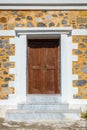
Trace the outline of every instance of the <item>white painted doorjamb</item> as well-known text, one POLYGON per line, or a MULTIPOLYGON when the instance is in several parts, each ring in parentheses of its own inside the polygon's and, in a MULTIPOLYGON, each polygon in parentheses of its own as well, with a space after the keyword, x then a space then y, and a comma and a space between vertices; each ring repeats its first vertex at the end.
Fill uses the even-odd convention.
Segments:
POLYGON ((17 82, 19 86, 18 87, 18 91, 19 99, 18 97, 19 102, 25 102, 26 101, 26 97, 27 93, 26 94, 27 80, 27 72, 26 74, 27 68, 27 35, 20 35, 18 39, 19 39, 16 45, 16 55, 17 53, 16 58, 17 56, 16 66, 18 69, 17 68, 17 73, 16 78, 17 76, 17 82))
POLYGON ((67 83, 68 87, 67 85, 68 89, 67 93, 68 92, 67 94, 68 96, 67 100, 70 104, 70 100, 73 99, 73 91, 72 93, 73 89, 72 74, 72 36, 68 36, 67 34, 67 44, 66 42, 67 46, 66 44, 67 48, 66 46, 67 50, 67 83))
POLYGON ((60 42, 61 46, 61 98, 62 102, 69 102, 69 99, 72 99, 72 89, 71 91, 72 87, 72 77, 71 79, 72 75, 72 37, 67 35, 61 35, 61 44, 60 42))

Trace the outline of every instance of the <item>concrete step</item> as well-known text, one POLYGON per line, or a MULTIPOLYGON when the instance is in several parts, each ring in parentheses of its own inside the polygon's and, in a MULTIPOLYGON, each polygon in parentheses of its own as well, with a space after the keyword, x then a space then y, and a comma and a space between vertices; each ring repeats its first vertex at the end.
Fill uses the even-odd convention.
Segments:
POLYGON ((57 95, 52 95, 50 94, 51 95, 42 94, 44 95, 40 94, 42 95, 38 94, 40 95, 31 94, 27 96, 27 103, 57 103, 61 102, 61 100, 60 95, 56 94, 57 95))
POLYGON ((72 110, 69 109, 65 110, 59 110, 55 111, 57 110, 53 111, 54 110, 50 111, 52 110, 48 111, 50 110, 46 111, 33 111, 27 110, 29 111, 25 110, 26 111, 20 110, 11 110, 6 113, 6 118, 8 121, 12 121, 10 120, 15 121, 20 121, 18 122, 24 121, 28 121, 26 122, 33 121, 44 121, 48 120, 46 121, 51 120, 51 121, 54 120, 68 120, 66 119, 70 120, 74 120, 72 119, 78 120, 80 117, 80 111, 78 110, 72 110))
POLYGON ((48 111, 52 110, 56 111, 54 110, 61 110, 68 109, 68 104, 56 103, 58 104, 55 103, 51 104, 53 103, 49 104, 48 103, 44 103, 40 104, 42 103, 38 104, 34 104, 30 103, 32 104, 28 103, 24 103, 26 104, 19 104, 18 107, 19 110, 34 110, 32 111, 37 110, 43 110, 41 111, 45 110, 44 111, 50 110, 48 111))

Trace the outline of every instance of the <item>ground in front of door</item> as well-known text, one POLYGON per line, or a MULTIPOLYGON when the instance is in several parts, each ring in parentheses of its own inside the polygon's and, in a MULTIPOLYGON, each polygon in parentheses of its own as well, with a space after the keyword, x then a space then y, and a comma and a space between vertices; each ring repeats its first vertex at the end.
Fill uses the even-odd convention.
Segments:
POLYGON ((12 121, 8 122, 3 119, 0 119, 0 130, 87 130, 87 120, 70 121, 55 121, 51 122, 53 121, 50 121, 46 122, 48 121, 44 122, 46 121, 42 122, 38 122, 40 121, 36 122, 31 122, 27 123, 21 122, 22 123, 14 122, 10 122, 12 121))

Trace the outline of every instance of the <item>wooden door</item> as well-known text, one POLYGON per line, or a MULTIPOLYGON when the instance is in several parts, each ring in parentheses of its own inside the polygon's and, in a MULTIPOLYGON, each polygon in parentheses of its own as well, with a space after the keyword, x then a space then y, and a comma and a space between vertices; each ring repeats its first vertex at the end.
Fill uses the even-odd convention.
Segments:
POLYGON ((51 40, 45 39, 46 40, 39 39, 41 40, 29 40, 28 43, 28 93, 33 94, 55 94, 59 93, 59 79, 60 79, 59 72, 60 68, 59 63, 60 56, 59 58, 59 41, 58 39, 54 40, 56 39, 51 40))

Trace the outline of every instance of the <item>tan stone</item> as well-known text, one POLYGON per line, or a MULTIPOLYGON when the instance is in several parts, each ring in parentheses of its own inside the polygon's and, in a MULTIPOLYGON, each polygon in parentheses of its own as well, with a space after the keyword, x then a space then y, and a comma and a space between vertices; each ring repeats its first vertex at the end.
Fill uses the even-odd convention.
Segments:
POLYGON ((4 17, 1 17, 0 19, 1 23, 6 23, 7 21, 8 20, 4 17))

